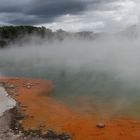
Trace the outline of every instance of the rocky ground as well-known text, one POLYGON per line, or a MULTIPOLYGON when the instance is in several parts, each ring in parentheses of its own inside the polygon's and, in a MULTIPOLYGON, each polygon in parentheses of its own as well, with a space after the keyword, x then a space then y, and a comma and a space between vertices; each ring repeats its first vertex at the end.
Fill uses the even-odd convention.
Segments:
POLYGON ((12 115, 10 111, 6 111, 0 118, 0 140, 19 140, 20 135, 15 135, 12 129, 10 129, 11 121, 12 116, 10 115, 12 115))
POLYGON ((50 129, 46 135, 40 135, 42 134, 38 131, 33 131, 35 132, 31 131, 26 132, 24 131, 20 131, 20 130, 17 126, 17 131, 16 128, 16 121, 15 119, 17 116, 16 117, 14 112, 12 112, 16 109, 12 109, 10 110, 5 112, 0 118, 0 140, 71 140, 69 136, 64 134, 57 135, 52 131, 50 129))

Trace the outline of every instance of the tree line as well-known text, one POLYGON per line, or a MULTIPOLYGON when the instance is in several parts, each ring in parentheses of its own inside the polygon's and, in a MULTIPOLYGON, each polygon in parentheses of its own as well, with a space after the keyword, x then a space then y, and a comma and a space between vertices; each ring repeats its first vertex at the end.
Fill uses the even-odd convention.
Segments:
POLYGON ((62 40, 66 37, 73 37, 78 36, 86 38, 89 37, 93 37, 93 33, 91 32, 84 32, 70 33, 65 31, 61 29, 58 30, 54 32, 50 29, 46 28, 42 26, 43 27, 27 26, 3 26, 1 27, 0 28, 0 48, 3 48, 7 46, 8 44, 16 42, 18 40, 20 40, 26 36, 30 36, 35 35, 41 38, 52 39, 56 38, 54 39, 62 40))

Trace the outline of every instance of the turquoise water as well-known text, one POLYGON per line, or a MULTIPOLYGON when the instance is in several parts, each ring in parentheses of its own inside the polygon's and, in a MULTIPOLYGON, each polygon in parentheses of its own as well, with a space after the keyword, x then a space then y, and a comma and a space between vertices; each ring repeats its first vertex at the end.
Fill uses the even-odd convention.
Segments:
MULTIPOLYGON (((55 88, 54 92, 50 95, 58 100, 63 102, 68 105, 73 107, 73 109, 75 105, 76 111, 80 106, 81 102, 79 103, 80 100, 83 100, 83 98, 87 99, 85 104, 87 105, 87 108, 92 108, 93 105, 93 110, 96 110, 100 115, 104 115, 107 109, 111 117, 118 116, 135 117, 139 118, 140 116, 140 107, 139 109, 140 101, 140 88, 132 85, 127 87, 127 83, 129 85, 128 81, 123 81, 119 77, 113 76, 113 73, 110 73, 103 71, 92 70, 92 71, 85 69, 87 68, 82 68, 78 71, 72 71, 70 72, 66 69, 57 69, 46 63, 45 64, 44 66, 36 67, 36 65, 31 61, 16 61, 8 59, 2 60, 0 57, 0 70, 4 75, 9 76, 32 77, 37 78, 48 79, 53 81, 55 88)), ((80 110, 85 111, 87 114, 87 110, 80 110)))
POLYGON ((10 76, 28 77, 37 78, 47 79, 53 81, 55 89, 54 89, 53 93, 49 95, 75 109, 76 110, 80 110, 86 114, 88 113, 95 114, 92 112, 95 112, 102 116, 103 116, 107 113, 110 117, 124 116, 122 117, 133 117, 140 118, 140 82, 139 67, 140 65, 138 61, 139 55, 138 51, 129 51, 127 55, 126 50, 119 52, 112 50, 111 52, 109 48, 98 50, 98 48, 87 47, 88 46, 75 50, 73 46, 72 49, 63 47, 57 48, 42 48, 42 50, 35 47, 33 48, 19 48, 3 50, 0 50, 0 71, 1 75, 10 76), (132 53, 137 53, 136 57, 132 57, 132 53), (85 110, 83 106, 87 106, 85 110))

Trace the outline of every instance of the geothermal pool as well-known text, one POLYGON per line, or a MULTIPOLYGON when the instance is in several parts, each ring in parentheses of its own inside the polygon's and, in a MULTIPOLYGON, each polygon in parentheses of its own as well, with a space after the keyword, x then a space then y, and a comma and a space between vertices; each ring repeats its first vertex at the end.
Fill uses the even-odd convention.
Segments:
POLYGON ((124 117, 129 118, 133 118, 140 119, 140 61, 139 63, 140 55, 139 40, 132 41, 106 40, 102 42, 98 41, 72 41, 66 40, 66 41, 50 43, 45 42, 39 43, 33 43, 33 42, 21 47, 13 46, 11 48, 0 50, 0 71, 1 75, 8 76, 30 77, 34 78, 45 79, 52 81, 54 86, 54 92, 48 95, 54 98, 59 101, 60 101, 69 106, 74 110, 85 115, 91 115, 97 114, 102 119, 106 116, 110 118, 124 117))
POLYGON ((27 129, 38 128, 39 125, 45 124, 44 132, 50 129, 60 133, 66 132, 76 140, 89 139, 87 140, 99 139, 103 140, 112 138, 120 139, 140 139, 139 131, 140 127, 139 121, 140 117, 140 61, 140 50, 138 46, 132 42, 121 44, 118 47, 111 44, 103 45, 94 41, 90 44, 82 42, 72 46, 71 43, 64 43, 58 44, 58 43, 48 46, 41 45, 39 46, 20 47, 22 48, 17 47, 5 49, 0 51, 0 74, 3 76, 37 78, 51 81, 53 84, 51 92, 47 92, 51 87, 49 83, 46 81, 47 86, 44 86, 44 81, 39 81, 39 85, 36 85, 36 81, 23 79, 8 81, 18 86, 20 92, 16 99, 24 106, 28 106, 27 109, 23 108, 25 115, 29 115, 34 116, 34 120, 32 117, 26 118, 23 122, 23 126, 27 129), (99 129, 95 127, 99 123, 105 123, 105 129, 99 129), (30 83, 34 85, 31 89, 27 89, 24 87, 24 83, 30 83))
MULTIPOLYGON (((38 63, 45 60, 32 59, 30 60, 20 60, 8 59, 0 57, 0 71, 2 75, 11 76, 28 77, 44 79, 52 81, 54 85, 54 89, 53 93, 49 94, 49 96, 54 98, 59 101, 61 101, 65 104, 69 106, 74 110, 85 115, 94 116, 95 114, 99 116, 102 120, 106 117, 113 118, 122 117, 140 119, 140 87, 136 85, 138 85, 139 81, 128 81, 122 80, 118 75, 118 77, 114 74, 104 70, 98 70, 94 69, 90 70, 85 67, 79 69, 69 70, 69 68, 65 67, 62 68, 60 67, 57 68, 52 65, 50 65, 47 61, 40 65, 34 63, 35 60, 38 63)), ((45 95, 48 96, 48 94, 45 95)))

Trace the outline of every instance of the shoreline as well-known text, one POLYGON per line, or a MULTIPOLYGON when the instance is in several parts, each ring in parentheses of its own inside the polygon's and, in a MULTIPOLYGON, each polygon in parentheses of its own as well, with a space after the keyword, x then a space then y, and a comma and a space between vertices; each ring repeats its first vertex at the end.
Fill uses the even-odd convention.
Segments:
MULTIPOLYGON (((70 136, 66 134, 62 133, 63 134, 56 134, 54 131, 50 130, 45 134, 42 133, 41 129, 32 130, 24 130, 21 123, 26 116, 24 116, 24 115, 20 109, 21 108, 20 104, 16 99, 16 103, 15 106, 4 111, 2 115, 0 117, 0 139, 5 140, 32 140, 30 139, 39 140, 71 140, 70 136)), ((4 93, 8 93, 4 96, 7 96, 14 100, 14 96, 18 96, 17 93, 13 93, 16 95, 11 94, 14 92, 11 93, 9 88, 14 89, 15 89, 14 85, 7 82, 0 82, 2 88, 5 89, 6 92, 4 93)), ((28 84, 27 87, 28 89, 28 84)))
MULTIPOLYGON (((50 81, 44 80, 33 79, 21 78, 14 78, 8 77, 10 78, 6 78, 0 79, 0 84, 2 81, 5 85, 6 90, 10 96, 17 101, 16 107, 10 110, 11 117, 11 121, 8 132, 12 130, 13 137, 8 139, 0 138, 3 140, 34 140, 73 140, 71 139, 78 140, 86 140, 84 139, 90 140, 97 139, 104 140, 108 139, 121 140, 127 139, 128 140, 140 140, 140 121, 136 121, 135 119, 123 118, 109 119, 105 120, 105 127, 102 128, 96 127, 99 123, 99 119, 94 115, 93 117, 89 116, 84 116, 84 114, 78 114, 78 112, 75 112, 65 104, 50 97, 49 98, 49 94, 52 93, 53 86, 50 81)), ((2 117, 6 119, 6 115, 2 117)), ((2 136, 5 136, 4 132, 2 136)))

